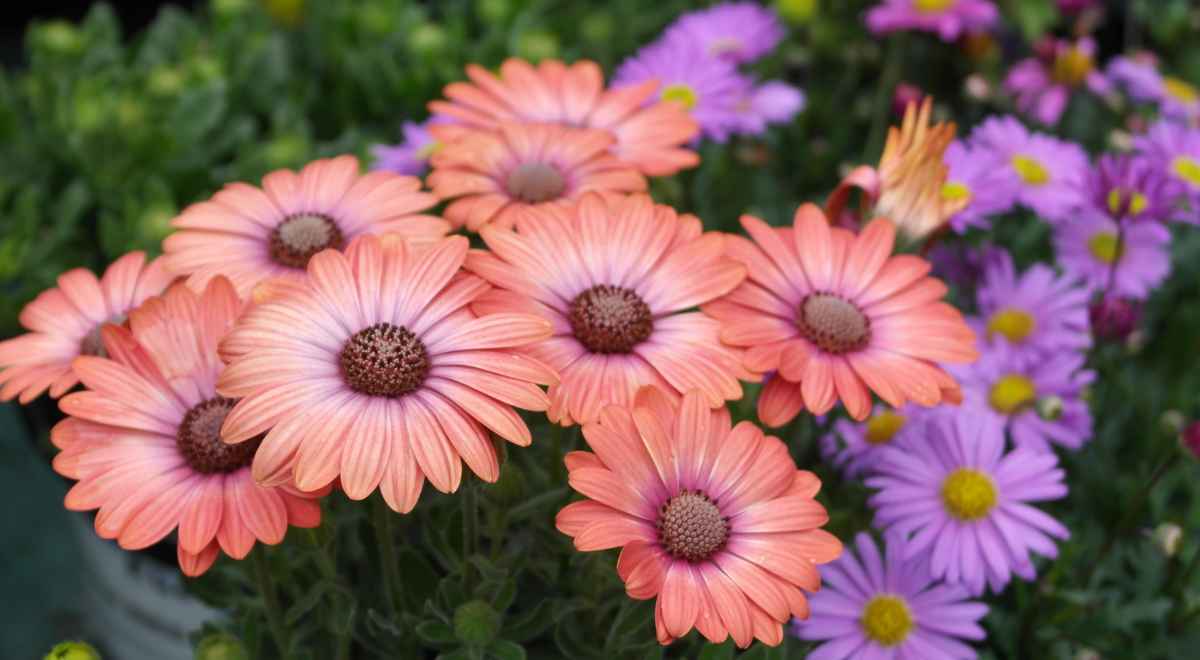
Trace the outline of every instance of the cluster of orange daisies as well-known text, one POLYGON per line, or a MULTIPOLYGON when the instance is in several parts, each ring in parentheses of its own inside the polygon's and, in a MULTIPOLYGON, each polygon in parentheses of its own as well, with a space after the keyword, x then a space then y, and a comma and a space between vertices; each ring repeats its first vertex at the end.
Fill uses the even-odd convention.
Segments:
POLYGON ((68 416, 53 429, 56 471, 77 482, 65 499, 71 510, 96 510, 95 531, 129 549, 144 548, 177 531, 178 561, 188 576, 206 572, 220 552, 242 559, 257 542, 279 544, 288 526, 312 527, 321 519, 319 499, 336 487, 356 501, 378 491, 401 514, 414 508, 426 481, 443 493, 459 488, 464 464, 482 480, 495 482, 501 470, 492 435, 524 447, 535 439, 519 410, 543 412, 552 423, 580 426, 591 450, 564 455, 571 486, 585 497, 560 511, 556 525, 584 551, 622 547, 617 569, 633 599, 656 598, 657 637, 665 644, 695 628, 711 641, 780 643, 783 623, 809 613, 804 592, 819 588, 817 565, 837 558, 842 544, 822 528, 829 516, 814 499, 821 482, 796 467, 784 443, 747 421, 733 425, 725 404, 744 397, 743 382, 761 384, 756 409, 765 426, 782 426, 804 410, 823 415, 840 402, 855 420, 870 414, 873 393, 894 407, 958 400, 958 386, 940 365, 973 360, 975 338, 922 257, 893 253, 897 228, 886 218, 873 218, 858 232, 831 224, 822 209, 806 203, 786 228, 744 215, 745 237, 705 231, 699 218, 656 203, 646 194, 647 176, 667 175, 699 162, 688 146, 699 130, 682 106, 653 98, 656 84, 607 89, 597 64, 509 61, 495 74, 474 65, 430 107, 454 122, 434 125, 440 145, 426 180, 379 171, 362 174, 355 157, 342 156, 266 175, 259 186, 235 182, 179 214, 157 260, 135 252, 116 261, 99 279, 83 268, 68 272, 24 310, 19 320, 30 332, 0 344, 0 398, 27 402, 48 390, 68 416), (463 230, 480 238, 485 249, 471 249, 463 230))

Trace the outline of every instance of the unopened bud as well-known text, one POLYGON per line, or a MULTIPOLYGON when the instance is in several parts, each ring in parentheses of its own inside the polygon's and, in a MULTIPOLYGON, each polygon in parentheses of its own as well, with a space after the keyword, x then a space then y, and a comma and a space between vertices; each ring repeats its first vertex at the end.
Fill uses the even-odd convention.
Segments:
POLYGON ((1200 421, 1193 421, 1185 428, 1180 435, 1180 441, 1184 448, 1188 450, 1193 457, 1200 459, 1200 421))
POLYGON ((1157 548, 1168 558, 1177 555, 1183 536, 1183 531, 1179 525, 1172 523, 1162 523, 1155 528, 1152 534, 1152 539, 1157 548))
POLYGON ((1159 420, 1160 426, 1167 434, 1172 435, 1181 433, 1187 421, 1182 412, 1172 409, 1162 412, 1159 420))
POLYGON ((1089 316, 1093 332, 1097 338, 1110 341, 1119 341, 1128 339, 1134 332, 1140 319, 1141 311, 1140 303, 1129 299, 1114 297, 1105 297, 1089 305, 1089 316))
POLYGON ((1054 421, 1060 419, 1064 410, 1064 403, 1062 399, 1055 395, 1048 395, 1038 399, 1035 406, 1038 414, 1043 420, 1050 421, 1054 421))
POLYGON ((44 660, 101 660, 101 657, 94 647, 85 642, 77 641, 79 642, 63 642, 56 645, 50 651, 44 658, 44 660))

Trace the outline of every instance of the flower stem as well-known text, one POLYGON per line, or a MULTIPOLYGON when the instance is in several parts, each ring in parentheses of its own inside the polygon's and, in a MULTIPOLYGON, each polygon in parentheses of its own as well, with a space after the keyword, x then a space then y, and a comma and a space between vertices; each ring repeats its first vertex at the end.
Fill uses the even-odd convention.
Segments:
POLYGON ((282 657, 288 656, 290 646, 287 631, 283 621, 283 614, 271 575, 270 568, 267 558, 265 546, 261 546, 252 553, 253 557, 252 561, 259 590, 264 600, 265 612, 269 628, 282 657))
POLYGON ((389 610, 393 615, 399 612, 401 588, 398 562, 392 525, 393 512, 381 496, 375 500, 374 525, 379 549, 385 595, 389 610))
POLYGON ((1118 536, 1123 535, 1128 528, 1142 511, 1155 487, 1165 474, 1178 462, 1182 455, 1178 448, 1172 447, 1171 454, 1159 464, 1146 482, 1133 503, 1107 537, 1096 558, 1090 563, 1085 572, 1082 583, 1086 588, 1095 570, 1114 547, 1118 536))
POLYGON ((904 36, 899 34, 894 34, 888 38, 888 44, 884 54, 883 69, 876 92, 873 117, 868 139, 864 147, 862 161, 867 162, 877 158, 882 146, 886 129, 891 112, 893 91, 902 73, 904 46, 904 36))
POLYGON ((479 523, 478 516, 478 495, 474 481, 466 476, 461 496, 462 510, 462 544, 464 579, 464 588, 469 593, 471 588, 472 574, 472 567, 471 558, 477 551, 479 523))

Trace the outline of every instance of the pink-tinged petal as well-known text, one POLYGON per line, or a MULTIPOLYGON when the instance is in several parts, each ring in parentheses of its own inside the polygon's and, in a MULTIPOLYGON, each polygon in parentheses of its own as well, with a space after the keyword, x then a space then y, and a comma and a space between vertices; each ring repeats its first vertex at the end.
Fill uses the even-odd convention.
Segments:
POLYGON ((633 410, 633 419, 639 434, 654 465, 660 479, 669 493, 678 492, 681 487, 681 479, 674 458, 673 444, 667 430, 663 427, 659 415, 653 409, 640 407, 633 410))
POLYGON ((697 568, 704 585, 714 602, 718 604, 716 612, 738 647, 745 648, 753 641, 753 625, 749 603, 746 596, 734 581, 713 563, 701 563, 697 568))
POLYGON ((424 476, 421 471, 407 439, 400 430, 402 422, 399 418, 400 410, 392 406, 384 406, 384 440, 392 447, 391 456, 380 485, 381 494, 390 508, 399 513, 408 513, 416 505, 424 483, 424 476))
POLYGON ((421 401, 429 410, 433 419, 437 421, 442 431, 456 452, 473 472, 481 479, 490 483, 494 482, 499 478, 500 466, 496 451, 487 432, 468 414, 451 401, 431 392, 421 396, 421 401))
POLYGON ((191 501, 183 513, 179 522, 178 542, 181 549, 193 554, 201 554, 213 540, 220 525, 223 506, 223 494, 225 475, 210 475, 199 481, 191 501))
POLYGON ((123 404, 138 408, 162 420, 167 424, 177 423, 188 411, 179 400, 172 396, 173 392, 145 379, 130 368, 109 359, 83 355, 72 362, 72 368, 86 387, 123 404))
POLYGON ((506 404, 527 410, 544 411, 549 408, 549 400, 544 391, 533 383, 465 366, 447 366, 439 365, 434 368, 424 385, 436 391, 440 384, 449 380, 476 390, 506 404))
POLYGON ((727 546, 729 551, 771 573, 780 577, 797 586, 813 592, 820 588, 820 578, 814 564, 807 558, 794 553, 788 544, 775 537, 733 536, 727 546))
POLYGON ((568 482, 571 487, 582 494, 613 508, 649 521, 655 520, 657 516, 655 505, 631 485, 626 483, 610 470, 595 468, 580 468, 570 472, 568 482))
POLYGON ((746 264, 751 279, 782 296, 799 300, 803 294, 814 289, 801 265, 799 258, 793 248, 785 244, 778 229, 753 216, 743 215, 740 219, 742 226, 753 239, 754 243, 731 241, 727 248, 730 256, 746 264))
POLYGON ((658 539, 653 523, 633 517, 614 512, 614 514, 588 524, 575 538, 575 548, 581 551, 603 550, 623 546, 631 541, 654 542, 658 539))
POLYGON ((480 350, 476 351, 460 351, 438 355, 437 364, 451 366, 468 366, 488 372, 543 385, 550 385, 559 382, 557 374, 553 369, 538 360, 512 352, 500 351, 480 350))
POLYGON ((865 420, 870 413, 872 404, 870 394, 865 385, 855 373, 847 360, 843 359, 832 359, 833 379, 837 394, 851 417, 859 421, 865 420))
POLYGON ((794 218, 794 233, 795 249, 808 280, 816 290, 829 290, 833 280, 833 241, 829 223, 819 208, 812 204, 804 204, 797 209, 794 218))
POLYGON ((369 325, 366 317, 361 310, 358 295, 349 295, 353 292, 357 294, 360 287, 355 281, 351 265, 345 255, 335 250, 327 249, 313 256, 309 261, 307 271, 312 290, 316 298, 351 334, 369 325))
POLYGON ((462 474, 462 462, 458 454, 436 419, 424 402, 428 397, 401 399, 404 434, 403 441, 411 448, 421 470, 435 488, 442 492, 455 492, 460 485, 462 474))
POLYGON ((473 389, 452 381, 443 381, 438 384, 437 391, 484 426, 503 438, 519 446, 528 446, 532 441, 532 436, 526 424, 511 407, 473 389))
POLYGON ((804 408, 804 402, 801 385, 787 380, 779 376, 770 379, 762 388, 757 403, 757 413, 760 420, 764 425, 774 428, 781 427, 793 420, 804 408))
POLYGON ((820 415, 827 414, 837 400, 834 386, 832 365, 833 359, 823 354, 818 353, 810 357, 802 383, 802 393, 806 404, 813 414, 820 415))
POLYGON ((227 485, 232 485, 232 492, 237 503, 239 515, 246 527, 256 538, 264 543, 272 545, 280 543, 283 539, 287 528, 287 511, 282 499, 275 490, 261 487, 254 483, 248 472, 240 472, 227 480, 227 485))
POLYGON ((926 275, 931 268, 931 263, 915 255, 901 254, 889 258, 863 292, 853 301, 861 308, 865 308, 902 290, 926 275))
MULTIPOLYGON (((241 399, 228 414, 222 426, 221 435, 224 441, 230 443, 243 442, 265 432, 284 418, 326 399, 343 389, 338 382, 330 380, 319 380, 315 382, 299 381, 261 392, 241 399)), ((224 393, 218 385, 218 393, 224 393)))
POLYGON ((224 504, 221 524, 217 534, 217 540, 221 548, 226 554, 235 559, 243 559, 248 555, 255 542, 255 537, 241 518, 237 501, 237 497, 232 488, 227 488, 224 492, 224 504))
POLYGON ((584 467, 607 468, 596 455, 590 452, 575 450, 567 453, 564 457, 564 464, 569 472, 584 467))
POLYGON ((669 495, 663 487, 655 467, 640 438, 628 408, 610 406, 601 412, 600 423, 584 424, 583 433, 588 445, 593 450, 603 466, 607 467, 641 489, 652 492, 654 496, 665 500, 669 495))
POLYGON ((181 545, 177 547, 177 559, 182 572, 189 577, 198 577, 207 571, 215 561, 219 553, 220 547, 216 542, 212 542, 198 553, 190 553, 181 545))
POLYGON ((405 286, 401 287, 392 317, 393 321, 403 325, 410 325, 430 303, 450 282, 452 277, 457 274, 464 261, 470 243, 464 236, 453 236, 443 240, 432 248, 419 254, 413 261, 411 268, 405 272, 405 286))
POLYGON ((714 596, 704 584, 699 565, 691 567, 693 578, 701 587, 697 595, 700 607, 695 624, 696 630, 707 640, 713 644, 721 644, 730 637, 730 633, 718 612, 718 607, 714 600, 714 596))
POLYGON ((793 531, 804 531, 825 525, 830 520, 825 508, 814 500, 802 497, 782 497, 774 499, 752 503, 730 518, 730 522, 736 533, 753 533, 757 534, 793 531))
POLYGON ((709 441, 717 430, 705 397, 695 390, 686 393, 679 409, 677 425, 675 433, 675 458, 682 485, 686 488, 694 488, 700 481, 702 477, 707 477, 718 448, 709 441), (706 455, 710 450, 713 455, 706 455))
POLYGON ((57 278, 58 287, 67 300, 85 317, 95 324, 107 320, 110 316, 124 310, 108 310, 105 301, 104 293, 98 280, 93 273, 83 268, 76 268, 62 274, 57 278))
POLYGON ((663 622, 669 635, 676 638, 686 635, 694 625, 700 609, 699 591, 702 587, 697 583, 687 562, 675 561, 670 564, 659 598, 663 612, 663 622))
POLYGON ((788 603, 777 578, 757 566, 736 555, 726 552, 720 552, 712 558, 715 563, 746 595, 750 600, 769 613, 771 617, 780 622, 786 622, 790 614, 788 603))
POLYGON ((446 352, 466 350, 497 349, 521 346, 548 338, 553 334, 551 322, 539 317, 523 314, 494 314, 464 323, 455 328, 447 335, 430 341, 427 347, 433 355, 446 352))
POLYGON ((178 470, 167 475, 175 475, 169 486, 161 479, 156 482, 163 489, 150 496, 144 506, 131 516, 117 537, 118 544, 125 550, 140 550, 158 542, 177 527, 185 507, 190 503, 192 492, 201 478, 195 475, 187 476, 185 470, 178 470))
POLYGON ((786 380, 798 383, 803 382, 807 374, 807 366, 814 357, 819 354, 819 350, 812 346, 807 341, 800 339, 794 339, 783 344, 779 353, 779 372, 786 380))
MULTIPOLYGON (((629 574, 625 577, 626 593, 632 598, 642 600, 651 598, 661 593, 667 571, 672 561, 657 545, 649 545, 645 558, 630 569, 629 574)), ((636 541, 625 547, 629 549, 640 544, 636 541)))
POLYGON ((891 255, 895 237, 895 227, 889 220, 877 219, 870 222, 854 240, 843 271, 843 291, 846 298, 855 299, 872 282, 879 270, 891 255))
POLYGON ((287 511, 288 524, 300 528, 315 528, 320 526, 322 511, 319 501, 294 495, 280 489, 279 493, 287 511))
POLYGON ((175 435, 177 429, 176 425, 154 416, 149 415, 140 409, 125 405, 111 399, 100 393, 89 391, 82 391, 67 395, 60 400, 60 409, 68 415, 103 424, 146 431, 171 436, 175 435))
POLYGON ((819 478, 812 472, 805 470, 797 470, 797 471, 791 486, 785 494, 785 496, 795 496, 811 498, 815 497, 820 490, 822 484, 819 478))
POLYGON ((351 500, 363 500, 378 487, 390 459, 391 446, 382 428, 384 406, 392 405, 390 401, 372 398, 360 412, 359 417, 341 438, 335 440, 343 444, 339 473, 341 488, 351 500))
POLYGON ((587 526, 613 516, 623 515, 610 507, 594 500, 582 500, 568 504, 560 510, 555 519, 556 528, 561 532, 572 537, 577 537, 587 526))
POLYGON ((322 488, 339 476, 345 444, 344 439, 357 420, 361 419, 367 407, 367 399, 363 396, 348 399, 340 410, 327 410, 327 415, 308 414, 308 426, 301 431, 304 435, 297 450, 294 477, 296 487, 303 491, 312 491, 322 488))

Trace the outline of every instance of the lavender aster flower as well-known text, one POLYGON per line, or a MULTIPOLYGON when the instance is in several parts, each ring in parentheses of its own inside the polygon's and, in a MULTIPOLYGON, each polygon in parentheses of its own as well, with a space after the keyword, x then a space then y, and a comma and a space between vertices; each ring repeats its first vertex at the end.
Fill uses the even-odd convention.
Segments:
POLYGON ((397 145, 376 145, 372 147, 372 153, 375 159, 371 169, 386 170, 406 175, 421 176, 428 170, 428 161, 439 146, 427 128, 429 121, 419 124, 406 120, 402 126, 404 141, 397 145))
POLYGON ((1057 123, 1066 106, 1072 92, 1076 88, 1085 87, 1097 95, 1107 94, 1111 89, 1109 81, 1095 66, 1094 59, 1096 46, 1092 39, 1085 37, 1076 41, 1056 40, 1049 42, 1042 48, 1043 54, 1022 60, 1014 65, 1005 80, 1005 88, 1017 95, 1017 106, 1021 111, 1034 117, 1040 122, 1050 125, 1057 123))
POLYGON ((907 405, 897 410, 883 404, 877 404, 868 418, 861 423, 846 419, 840 419, 835 422, 833 430, 821 440, 820 447, 823 458, 842 471, 847 478, 854 478, 871 473, 883 449, 893 446, 903 447, 922 438, 922 419, 928 409, 914 405, 907 405))
POLYGON ((955 141, 947 148, 943 159, 949 169, 948 178, 942 189, 943 199, 954 200, 964 197, 969 198, 969 204, 963 210, 951 217, 949 224, 954 231, 962 233, 969 227, 988 228, 990 216, 1006 212, 1015 204, 1021 184, 1010 167, 998 158, 994 150, 972 147, 961 141, 955 141))
POLYGON ((959 639, 983 640, 986 632, 976 623, 987 613, 987 605, 969 600, 969 594, 962 586, 937 583, 930 575, 927 561, 906 559, 909 544, 904 535, 894 532, 886 535, 884 557, 868 533, 859 533, 855 539, 856 554, 848 551, 832 563, 819 567, 824 588, 810 597, 810 619, 793 623, 795 634, 804 639, 826 641, 806 657, 812 660, 874 659, 919 660, 937 658, 948 660, 976 658, 976 651, 959 639))
POLYGON ((773 50, 784 37, 784 28, 775 12, 767 9, 754 2, 727 2, 705 9, 686 13, 679 17, 665 32, 668 39, 681 38, 698 42, 709 55, 738 63, 752 62, 773 50))
POLYGON ((698 42, 687 38, 665 38, 642 48, 619 66, 612 85, 618 87, 655 79, 661 83, 657 94, 662 99, 681 103, 700 124, 704 135, 718 142, 724 142, 739 123, 738 104, 749 95, 751 82, 738 72, 734 64, 730 61, 709 56, 698 42))
POLYGON ((981 345, 981 357, 976 363, 954 370, 963 389, 964 405, 974 409, 976 414, 992 418, 1008 430, 1016 446, 1047 452, 1052 444, 1076 450, 1092 437, 1092 421, 1089 409, 1082 397, 1083 389, 1095 380, 1095 372, 1083 369, 1085 357, 1082 352, 1066 351, 1040 356, 1023 355, 1002 341, 981 345))
POLYGON ((1118 223, 1103 213, 1088 209, 1072 222, 1064 223, 1055 228, 1054 242, 1059 264, 1066 273, 1082 280, 1091 290, 1142 300, 1167 277, 1170 267, 1170 233, 1163 225, 1156 223, 1126 223, 1120 233, 1118 223))
POLYGON ((1200 118, 1200 89, 1177 77, 1163 75, 1159 68, 1158 58, 1151 52, 1141 51, 1129 56, 1119 56, 1112 59, 1107 68, 1107 74, 1110 80, 1124 89, 1130 98, 1138 102, 1157 104, 1161 114, 1169 118, 1187 123, 1200 118))
POLYGON ((1058 555, 1053 538, 1066 539, 1070 534, 1063 525, 1028 503, 1061 498, 1068 492, 1055 454, 1019 447, 1005 454, 1005 438, 997 418, 977 414, 967 406, 946 410, 929 421, 927 441, 903 449, 893 448, 886 451, 877 468, 878 475, 867 480, 867 485, 879 491, 868 501, 875 510, 876 525, 905 534, 915 533, 905 549, 905 559, 928 557, 931 576, 953 583, 961 583, 972 594, 981 594, 987 585, 998 593, 1015 574, 1029 581, 1036 576, 1030 552, 1049 557, 1058 555))
POLYGON ((1159 122, 1152 126, 1145 135, 1136 139, 1134 145, 1136 151, 1145 156, 1168 177, 1181 185, 1191 207, 1190 212, 1184 213, 1174 219, 1196 224, 1200 223, 1200 128, 1192 128, 1169 122, 1159 122))
POLYGON ((987 256, 982 281, 976 295, 980 318, 972 322, 978 334, 992 341, 1007 343, 1020 357, 1036 359, 1041 356, 1084 351, 1090 346, 1088 312, 1089 290, 1080 286, 1074 278, 1057 275, 1050 266, 1038 263, 1018 275, 1009 252, 997 248, 987 256))
POLYGON ((1045 134, 1028 131, 1019 121, 1010 116, 989 118, 972 132, 971 146, 989 149, 999 162, 1008 164, 1018 183, 1018 201, 1048 220, 1056 222, 1070 218, 1085 203, 1084 180, 1088 167, 1088 158, 1082 148, 1073 143, 1062 141, 1045 134))
POLYGON ((1136 221, 1167 221, 1175 214, 1184 190, 1180 182, 1172 179, 1146 157, 1125 155, 1105 155, 1100 158, 1088 177, 1087 184, 1088 195, 1094 208, 1104 211, 1114 219, 1136 221))
POLYGON ((871 32, 877 35, 887 34, 898 31, 915 30, 937 33, 942 40, 948 42, 956 41, 964 32, 984 31, 992 27, 998 19, 998 11, 990 0, 884 0, 867 12, 866 23, 871 32))
POLYGON ((736 132, 744 134, 756 135, 764 133, 768 124, 790 123, 805 105, 805 96, 801 90, 781 81, 772 80, 758 85, 738 105, 738 118, 736 132))

